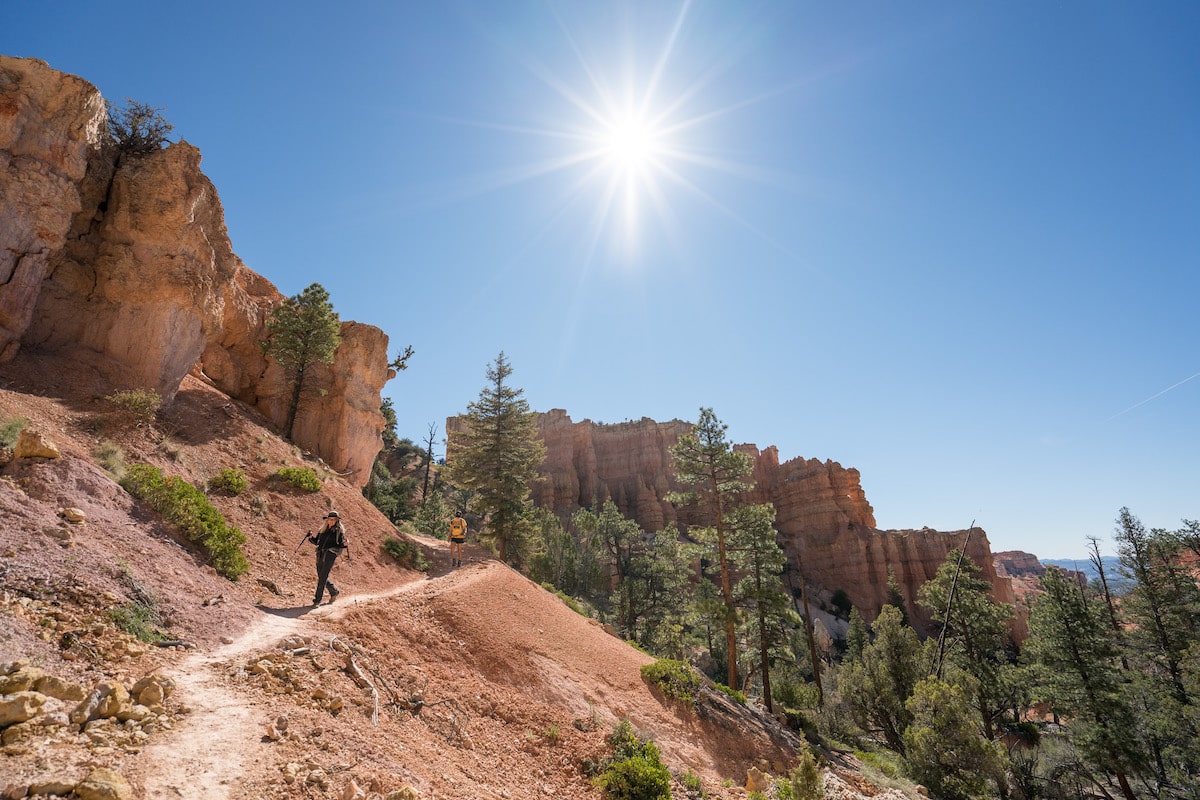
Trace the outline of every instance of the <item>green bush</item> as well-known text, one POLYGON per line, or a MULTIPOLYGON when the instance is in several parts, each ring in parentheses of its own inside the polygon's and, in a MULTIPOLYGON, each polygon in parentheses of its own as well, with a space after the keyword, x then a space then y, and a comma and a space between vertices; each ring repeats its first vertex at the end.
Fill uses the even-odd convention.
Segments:
POLYGON ((649 683, 657 685, 666 697, 694 705, 697 699, 701 685, 701 679, 687 662, 671 659, 661 659, 641 667, 642 678, 649 683))
POLYGON ((139 419, 147 422, 153 419, 161 406, 162 398, 155 389, 134 389, 117 391, 105 397, 107 401, 139 419))
POLYGON ((124 605, 108 609, 105 615, 120 629, 142 641, 147 642, 163 641, 165 637, 154 627, 160 622, 158 613, 155 609, 135 602, 131 602, 124 605))
POLYGON ((15 418, 4 421, 0 426, 0 447, 14 447, 22 430, 28 425, 28 420, 21 418, 15 418))
POLYGON ((805 748, 799 757, 797 767, 787 776, 776 781, 775 785, 776 797, 780 800, 825 800, 826 797, 819 767, 810 749, 805 748))
POLYGON ((219 473, 208 481, 209 491, 222 491, 235 496, 239 495, 248 488, 248 482, 242 470, 238 468, 223 468, 219 473))
POLYGON ((705 797, 701 778, 689 769, 679 776, 679 780, 683 785, 685 790, 690 798, 701 798, 705 797))
POLYGON ((208 557, 219 574, 234 581, 248 571, 249 565, 242 548, 247 538, 236 526, 230 526, 202 492, 181 478, 164 476, 158 468, 145 464, 133 464, 127 470, 120 484, 131 494, 147 503, 182 531, 189 541, 199 546, 208 557))
POLYGON ((320 479, 312 469, 307 467, 284 467, 275 471, 270 477, 273 482, 282 483, 303 491, 314 493, 320 491, 322 484, 320 479))
POLYGON ((724 684, 716 683, 715 687, 734 701, 742 705, 746 705, 746 694, 740 690, 733 689, 724 684))
POLYGON ((652 742, 639 739, 628 721, 623 720, 608 739, 614 750, 613 758, 595 781, 609 800, 670 800, 670 772, 663 764, 657 747, 652 742))
POLYGON ((420 548, 414 543, 394 537, 388 536, 383 542, 382 549, 391 556, 404 568, 422 571, 427 571, 430 565, 420 548))

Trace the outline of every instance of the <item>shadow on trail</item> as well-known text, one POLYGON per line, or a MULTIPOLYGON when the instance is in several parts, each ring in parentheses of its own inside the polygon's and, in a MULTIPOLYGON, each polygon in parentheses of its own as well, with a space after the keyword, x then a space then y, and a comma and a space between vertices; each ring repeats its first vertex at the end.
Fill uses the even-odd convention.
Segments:
POLYGON ((270 615, 292 619, 298 618, 313 610, 312 604, 280 608, 269 607, 260 603, 255 606, 257 610, 270 615))

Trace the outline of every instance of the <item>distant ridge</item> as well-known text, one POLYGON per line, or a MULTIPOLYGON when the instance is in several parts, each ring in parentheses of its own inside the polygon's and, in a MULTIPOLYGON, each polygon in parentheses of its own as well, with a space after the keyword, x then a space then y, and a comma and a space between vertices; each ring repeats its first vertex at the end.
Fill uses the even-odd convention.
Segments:
MULTIPOLYGON (((1133 582, 1122 574, 1120 570, 1120 559, 1115 556, 1102 556, 1101 560, 1104 570, 1105 576, 1111 590, 1118 592, 1124 592, 1132 588, 1133 582)), ((1090 581, 1099 579, 1099 572, 1088 556, 1075 559, 1040 559, 1043 565, 1076 570, 1085 574, 1090 581)))

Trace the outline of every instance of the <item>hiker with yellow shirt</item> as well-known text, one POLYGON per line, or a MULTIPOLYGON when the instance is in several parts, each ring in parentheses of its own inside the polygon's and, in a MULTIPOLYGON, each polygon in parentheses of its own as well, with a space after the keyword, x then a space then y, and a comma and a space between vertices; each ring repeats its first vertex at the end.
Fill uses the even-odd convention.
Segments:
POLYGON ((451 567, 461 566, 462 552, 463 545, 466 539, 467 524, 461 512, 457 512, 450 524, 450 545, 451 567))

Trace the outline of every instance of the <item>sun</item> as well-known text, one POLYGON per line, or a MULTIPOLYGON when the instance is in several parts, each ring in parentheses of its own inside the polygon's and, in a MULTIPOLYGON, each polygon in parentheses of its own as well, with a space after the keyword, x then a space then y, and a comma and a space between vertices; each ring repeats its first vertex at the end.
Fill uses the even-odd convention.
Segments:
POLYGON ((649 176, 666 152, 664 134, 654 123, 633 114, 623 114, 612 119, 600 137, 604 154, 613 169, 628 178, 637 178, 649 176))

